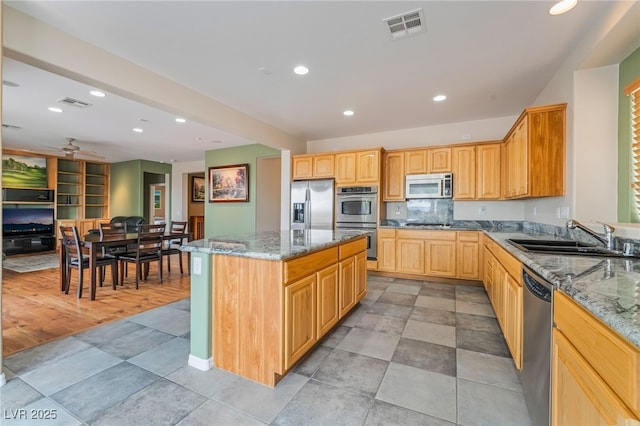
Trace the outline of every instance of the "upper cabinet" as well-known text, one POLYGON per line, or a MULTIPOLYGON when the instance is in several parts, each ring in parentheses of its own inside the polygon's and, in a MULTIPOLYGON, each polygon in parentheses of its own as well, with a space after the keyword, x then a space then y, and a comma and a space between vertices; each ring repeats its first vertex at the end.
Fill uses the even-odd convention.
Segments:
POLYGON ((361 185, 380 185, 381 173, 382 148, 353 151, 345 151, 334 153, 299 155, 292 157, 292 180, 331 178, 335 178, 336 186, 361 185))
POLYGON ((565 119, 566 103, 548 106, 529 108, 522 113, 505 138, 502 165, 503 198, 517 198, 559 196, 564 195, 565 187, 565 119))
POLYGON ((334 154, 319 154, 317 155, 301 155, 292 157, 292 176, 294 180, 322 178, 330 178, 334 177, 335 169, 335 163, 334 154))
POLYGON ((335 153, 335 159, 336 167, 335 176, 336 186, 363 185, 380 185, 381 170, 382 148, 375 149, 362 151, 354 151, 335 153))
POLYGON ((502 143, 482 144, 476 147, 476 199, 499 199, 501 196, 501 159, 502 143))
POLYGON ((428 173, 429 169, 429 161, 428 149, 421 149, 417 150, 406 151, 404 154, 404 168, 406 174, 421 174, 428 173))
POLYGON ((452 147, 452 154, 453 189, 453 195, 454 199, 474 199, 476 196, 476 146, 471 145, 469 146, 452 147))
POLYGON ((404 168, 407 175, 412 174, 439 173, 452 172, 452 147, 435 147, 432 148, 404 150, 405 160, 404 168))
POLYGON ((452 147, 439 147, 429 149, 430 161, 430 168, 429 173, 443 173, 452 171, 452 147))
POLYGON ((408 153, 398 152, 385 152, 384 158, 383 194, 382 201, 405 201, 404 188, 405 168, 406 164, 405 157, 408 153))

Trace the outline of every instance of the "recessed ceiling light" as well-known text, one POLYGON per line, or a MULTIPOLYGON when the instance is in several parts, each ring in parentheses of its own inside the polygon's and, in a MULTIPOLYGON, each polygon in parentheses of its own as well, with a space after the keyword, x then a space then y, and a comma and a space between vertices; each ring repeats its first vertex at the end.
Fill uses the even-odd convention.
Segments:
POLYGON ((577 0, 563 0, 561 1, 560 1, 550 8, 549 13, 552 15, 558 15, 563 14, 569 11, 575 7, 577 3, 577 0))
POLYGON ((106 94, 100 91, 96 90, 92 90, 91 92, 90 90, 90 94, 96 97, 105 97, 106 95, 106 94))
POLYGON ((59 108, 55 107, 49 107, 48 110, 52 112, 60 113, 64 111, 63 110, 59 108))
POLYGON ((203 139, 200 137, 195 137, 194 140, 196 141, 200 141, 203 139))
POLYGON ((182 118, 177 118, 174 120, 178 123, 186 123, 186 119, 182 118))
POLYGON ((143 129, 141 128, 134 128, 132 129, 134 132, 141 133, 143 132, 143 129))
POLYGON ((302 65, 301 65, 294 67, 294 73, 298 74, 299 75, 304 75, 308 74, 309 70, 306 66, 302 65))
POLYGON ((343 115, 346 116, 352 116, 354 115, 354 111, 352 110, 345 110, 344 112, 343 110, 343 115))
POLYGON ((444 95, 437 95, 433 97, 433 101, 436 102, 441 102, 445 100, 446 100, 447 97, 444 95))

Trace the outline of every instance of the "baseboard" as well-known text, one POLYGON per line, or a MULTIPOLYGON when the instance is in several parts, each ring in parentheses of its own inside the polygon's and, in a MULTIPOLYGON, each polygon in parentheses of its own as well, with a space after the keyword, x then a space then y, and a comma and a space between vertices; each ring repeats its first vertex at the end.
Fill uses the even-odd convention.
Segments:
POLYGON ((213 358, 203 359, 190 354, 188 361, 188 365, 202 371, 207 371, 213 368, 213 358))

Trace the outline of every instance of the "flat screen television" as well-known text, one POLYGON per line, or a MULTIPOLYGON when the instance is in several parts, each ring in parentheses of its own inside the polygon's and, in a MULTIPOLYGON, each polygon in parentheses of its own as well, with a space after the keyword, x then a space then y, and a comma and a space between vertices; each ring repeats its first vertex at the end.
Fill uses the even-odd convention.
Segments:
POLYGON ((38 236, 55 236, 55 213, 53 208, 19 208, 15 209, 3 208, 3 237, 38 236))

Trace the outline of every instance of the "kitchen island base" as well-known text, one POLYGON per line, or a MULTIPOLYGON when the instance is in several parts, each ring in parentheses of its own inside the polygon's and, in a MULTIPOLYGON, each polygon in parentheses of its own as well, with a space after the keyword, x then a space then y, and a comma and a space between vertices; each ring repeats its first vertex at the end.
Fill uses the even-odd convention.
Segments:
POLYGON ((213 254, 211 260, 213 289, 212 350, 215 366, 268 386, 274 386, 293 366, 301 358, 348 314, 366 294, 366 238, 360 237, 334 246, 285 260, 268 260, 255 258, 213 254))

